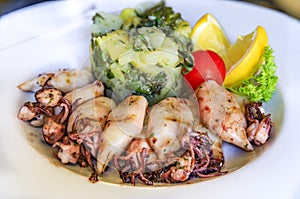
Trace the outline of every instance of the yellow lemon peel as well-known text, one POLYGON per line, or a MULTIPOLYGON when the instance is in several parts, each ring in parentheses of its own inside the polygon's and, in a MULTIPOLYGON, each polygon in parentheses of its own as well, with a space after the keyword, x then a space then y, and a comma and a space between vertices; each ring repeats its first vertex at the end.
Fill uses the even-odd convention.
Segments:
POLYGON ((223 59, 226 65, 226 57, 227 48, 229 48, 230 44, 230 42, 223 28, 218 20, 211 14, 207 13, 207 14, 203 15, 196 23, 193 28, 191 34, 191 38, 195 46, 195 50, 211 50, 219 54, 223 59))
POLYGON ((252 32, 244 36, 239 36, 236 42, 228 48, 226 55, 227 59, 227 63, 229 63, 229 67, 225 78, 224 85, 225 87, 229 87, 234 85, 243 80, 253 75, 256 71, 259 64, 265 48, 268 44, 268 39, 267 34, 265 30, 262 26, 257 26, 257 28, 252 32))

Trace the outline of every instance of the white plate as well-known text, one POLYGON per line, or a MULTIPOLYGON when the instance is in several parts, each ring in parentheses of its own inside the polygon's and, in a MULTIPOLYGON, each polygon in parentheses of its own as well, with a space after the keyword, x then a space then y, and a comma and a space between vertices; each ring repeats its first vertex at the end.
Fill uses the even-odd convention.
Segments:
MULTIPOLYGON (((0 111, 0 198, 107 198, 193 198, 197 197, 210 198, 282 198, 295 199, 300 197, 300 173, 298 169, 300 162, 298 143, 300 139, 297 123, 300 109, 298 103, 300 81, 298 77, 300 73, 298 57, 300 53, 300 22, 281 13, 249 4, 230 1, 206 1, 202 0, 168 1, 167 4, 172 6, 193 24, 205 13, 211 13, 219 19, 232 41, 240 34, 245 34, 255 29, 258 24, 265 27, 269 36, 269 42, 275 51, 275 56, 278 67, 279 85, 283 97, 284 105, 284 118, 279 134, 266 151, 253 161, 236 171, 224 176, 211 180, 187 185, 155 188, 151 187, 142 187, 122 186, 105 183, 91 184, 86 177, 52 164, 32 147, 24 135, 21 123, 16 117, 18 107, 22 104, 24 97, 16 87, 20 82, 41 72, 68 67, 80 67, 87 58, 89 46, 89 30, 90 18, 95 11, 93 7, 105 11, 117 11, 125 7, 137 5, 139 0, 129 2, 113 0, 103 2, 100 0, 92 5, 92 1, 62 1, 45 3, 17 11, 1 18, 0 23, 0 62, 2 71, 0 75, 0 100, 2 107, 0 111)), ((283 113, 276 110, 283 105, 272 105, 278 115, 283 113)))

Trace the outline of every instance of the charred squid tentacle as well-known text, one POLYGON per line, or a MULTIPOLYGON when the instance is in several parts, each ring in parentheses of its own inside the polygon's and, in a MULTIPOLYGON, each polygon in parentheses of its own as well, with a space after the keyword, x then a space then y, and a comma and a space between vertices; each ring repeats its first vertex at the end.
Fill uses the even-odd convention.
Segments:
POLYGON ((53 115, 53 109, 50 107, 44 107, 39 104, 40 103, 34 102, 27 102, 23 104, 19 110, 18 113, 17 117, 22 120, 28 122, 29 122, 30 125, 36 127, 40 127, 44 124, 45 120, 45 118, 53 115))
POLYGON ((80 146, 76 143, 71 140, 66 136, 61 140, 63 141, 54 143, 52 147, 55 148, 55 147, 59 147, 59 151, 58 151, 57 155, 61 162, 65 164, 69 163, 76 164, 79 158, 80 154, 80 146))
POLYGON ((60 101, 63 97, 62 91, 54 88, 52 87, 43 87, 35 93, 35 97, 37 102, 41 104, 43 106, 50 107, 54 107, 58 105, 60 101))
POLYGON ((248 140, 257 146, 258 146, 262 145, 266 143, 270 136, 271 130, 273 125, 271 119, 271 115, 269 114, 267 115, 263 114, 261 106, 263 106, 261 102, 256 103, 255 102, 251 103, 245 104, 245 113, 247 121, 248 126, 246 130, 247 134, 248 140))
POLYGON ((68 102, 62 98, 59 100, 61 100, 59 104, 57 106, 63 107, 59 114, 55 115, 53 115, 50 117, 46 118, 45 123, 42 128, 42 134, 44 138, 45 141, 49 144, 54 144, 57 142, 65 135, 66 131, 66 125, 64 124, 67 119, 68 119, 70 112, 70 106, 68 102))
POLYGON ((60 140, 65 134, 65 125, 60 123, 56 121, 55 117, 47 117, 45 123, 42 128, 42 134, 46 143, 53 145, 54 144, 60 140))

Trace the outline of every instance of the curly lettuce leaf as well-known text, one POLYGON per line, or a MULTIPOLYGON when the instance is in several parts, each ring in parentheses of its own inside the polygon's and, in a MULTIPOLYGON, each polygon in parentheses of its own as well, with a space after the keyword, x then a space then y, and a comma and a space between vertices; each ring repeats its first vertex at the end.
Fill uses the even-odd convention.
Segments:
POLYGON ((255 75, 248 78, 236 85, 228 88, 227 89, 239 95, 244 96, 249 100, 254 102, 261 101, 267 102, 272 98, 274 91, 275 93, 277 83, 279 78, 275 75, 277 66, 276 65, 274 61, 273 50, 270 46, 267 46, 264 51, 263 58, 264 62, 259 66, 259 72, 255 75))

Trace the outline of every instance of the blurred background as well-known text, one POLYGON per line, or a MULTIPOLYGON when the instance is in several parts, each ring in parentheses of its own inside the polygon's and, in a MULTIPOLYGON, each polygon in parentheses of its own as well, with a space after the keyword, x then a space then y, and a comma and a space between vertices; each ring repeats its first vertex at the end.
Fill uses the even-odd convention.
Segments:
MULTIPOLYGON (((266 7, 284 12, 296 18, 300 19, 300 0, 232 0, 235 1, 244 1, 260 5, 266 7)), ((0 0, 0 16, 16 10, 21 8, 27 6, 42 2, 47 0, 0 0)))
POLYGON ((1 16, 8 13, 16 10, 26 6, 32 5, 38 3, 46 1, 44 0, 0 0, 0 16, 1 16))

